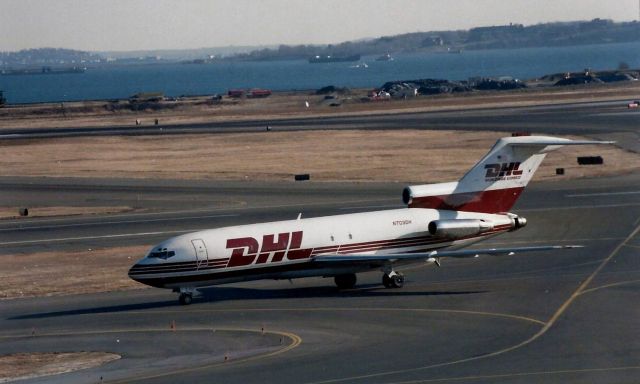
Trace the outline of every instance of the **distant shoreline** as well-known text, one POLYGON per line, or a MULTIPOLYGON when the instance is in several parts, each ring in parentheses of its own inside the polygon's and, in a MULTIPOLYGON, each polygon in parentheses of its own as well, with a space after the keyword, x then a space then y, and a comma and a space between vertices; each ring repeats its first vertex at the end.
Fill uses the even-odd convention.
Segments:
MULTIPOLYGON (((36 74, 28 76, 0 76, 0 87, 8 104, 56 103, 81 102, 89 100, 108 101, 125 99, 137 93, 161 93, 169 98, 179 98, 219 94, 224 96, 230 89, 267 89, 271 91, 286 92, 293 90, 309 91, 332 85, 339 88, 370 89, 381 88, 388 82, 422 79, 435 79, 439 82, 447 82, 457 92, 482 78, 507 79, 521 79, 520 84, 539 86, 560 80, 567 71, 573 71, 572 77, 584 75, 584 68, 594 69, 596 73, 617 71, 602 71, 603 68, 632 68, 640 66, 636 52, 640 49, 640 42, 623 44, 595 45, 561 48, 544 48, 509 50, 472 51, 459 54, 417 54, 399 55, 388 61, 377 61, 375 56, 367 56, 354 63, 331 63, 311 64, 304 60, 269 62, 247 62, 243 63, 221 62, 206 64, 161 64, 88 68, 85 73, 36 74)), ((418 93, 430 93, 446 91, 434 89, 431 84, 418 84, 418 93)), ((636 79, 638 71, 624 69, 636 79)), ((503 85, 485 84, 481 87, 499 88, 503 85)), ((603 81, 611 81, 610 75, 603 81)))
MULTIPOLYGON (((536 78, 521 80, 515 79, 509 80, 494 77, 478 77, 477 79, 503 83, 514 81, 518 82, 526 88, 550 87, 555 85, 562 86, 574 86, 587 85, 591 79, 598 83, 620 84, 630 81, 640 81, 640 69, 624 68, 626 69, 612 69, 572 72, 546 74, 536 78), (567 82, 567 84, 554 84, 564 78, 573 79, 582 78, 585 84, 580 84, 581 81, 567 82), (611 80, 611 76, 624 76, 628 78, 611 80), (602 81, 598 80, 607 76, 609 80, 602 81)), ((92 98, 72 100, 44 101, 17 103, 5 102, 0 108, 5 107, 36 106, 50 104, 63 104, 101 102, 120 102, 129 100, 130 98, 92 98)), ((426 80, 448 84, 467 84, 469 80, 461 80, 421 78, 423 79, 404 79, 387 81, 383 84, 373 85, 365 88, 357 87, 353 90, 383 89, 390 84, 397 83, 409 83, 426 80)), ((294 93, 311 94, 319 90, 312 88, 306 89, 297 89, 275 90, 271 92, 282 94, 294 93)), ((53 71, 42 75, 50 76, 83 74, 87 68, 83 68, 79 71, 74 69, 67 71, 53 71)), ((207 98, 218 95, 211 93, 202 94, 185 94, 180 96, 181 99, 192 98, 207 98)), ((2 74, 9 76, 37 76, 41 73, 30 73, 21 74, 2 74)), ((502 89, 498 88, 485 90, 500 92, 521 87, 502 89)), ((166 96, 161 92, 152 92, 159 94, 168 99, 177 99, 172 96, 166 96)), ((338 84, 330 87, 337 89, 349 89, 338 84)))
POLYGON ((611 84, 591 84, 560 87, 537 87, 500 91, 476 91, 463 93, 420 96, 406 99, 391 99, 384 101, 371 101, 369 89, 351 89, 345 94, 318 94, 314 91, 289 91, 275 92, 268 98, 240 99, 226 97, 216 100, 209 96, 188 97, 173 101, 166 101, 139 104, 136 109, 131 109, 128 99, 11 105, 0 109, 0 130, 1 134, 18 133, 23 130, 46 129, 118 127, 124 129, 131 127, 157 127, 162 134, 162 127, 197 126, 211 123, 264 121, 268 124, 275 124, 282 119, 309 119, 332 116, 386 115, 438 111, 476 109, 500 107, 516 107, 526 105, 540 105, 613 100, 617 100, 626 103, 637 99, 640 92, 640 80, 611 84))

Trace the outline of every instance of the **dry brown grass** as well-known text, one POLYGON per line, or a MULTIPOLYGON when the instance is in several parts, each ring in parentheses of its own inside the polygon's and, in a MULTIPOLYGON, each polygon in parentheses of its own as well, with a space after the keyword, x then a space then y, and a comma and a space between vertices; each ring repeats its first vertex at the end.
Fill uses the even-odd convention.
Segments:
POLYGON ((120 358, 117 354, 101 352, 77 352, 73 353, 22 353, 0 356, 0 383, 58 374, 68 372, 95 367, 120 358))
MULTIPOLYGON (((179 179, 291 180, 294 173, 310 173, 314 181, 378 181, 435 182, 456 180, 484 155, 497 138, 502 137, 505 133, 412 130, 370 131, 366 130, 341 131, 265 132, 205 135, 74 138, 6 142, 2 144, 3 157, 0 175, 9 176, 94 177, 158 178, 179 179)), ((535 178, 555 178, 555 167, 566 168, 566 177, 579 177, 635 171, 640 165, 640 156, 612 146, 583 146, 576 148, 563 149, 549 155, 535 178), (577 166, 576 155, 602 155, 607 166, 577 166)))
POLYGON ((2 267, 0 271, 0 299, 98 292, 145 287, 128 278, 128 269, 134 262, 143 257, 151 246, 137 246, 67 252, 17 253, 2 256, 2 267))

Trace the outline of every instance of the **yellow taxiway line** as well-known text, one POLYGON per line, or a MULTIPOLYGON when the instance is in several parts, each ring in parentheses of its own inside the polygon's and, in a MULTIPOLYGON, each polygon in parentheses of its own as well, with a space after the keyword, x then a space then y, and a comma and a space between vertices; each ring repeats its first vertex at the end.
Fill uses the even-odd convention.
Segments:
POLYGON ((302 342, 302 338, 293 333, 281 331, 271 331, 241 328, 209 327, 187 327, 182 327, 178 330, 172 330, 168 328, 124 329, 116 329, 100 331, 56 332, 44 333, 39 333, 35 335, 8 335, 0 336, 0 339, 31 338, 34 337, 57 337, 85 335, 112 334, 132 333, 155 332, 164 332, 162 333, 193 331, 234 332, 241 332, 267 334, 277 335, 283 337, 289 338, 291 343, 280 349, 267 353, 212 363, 199 366, 174 370, 167 372, 157 373, 137 376, 105 382, 110 383, 124 383, 168 376, 197 371, 218 366, 236 364, 243 362, 252 361, 272 357, 289 351, 299 346, 302 342))
POLYGON ((545 371, 510 373, 504 374, 484 375, 466 376, 449 378, 417 380, 410 381, 394 382, 387 384, 409 384, 430 383, 449 382, 473 380, 501 379, 508 378, 528 377, 537 376, 565 375, 570 374, 586 374, 604 372, 629 371, 632 370, 640 370, 640 366, 626 366, 622 367, 600 368, 567 370, 545 371))
POLYGON ((637 226, 600 264, 596 269, 587 279, 583 281, 573 293, 558 309, 537 333, 525 340, 519 343, 509 347, 482 355, 470 357, 452 361, 440 363, 419 367, 368 374, 313 382, 308 384, 324 384, 375 378, 405 373, 415 372, 480 360, 504 354, 516 350, 533 342, 545 334, 566 311, 576 298, 586 291, 587 287, 599 273, 619 252, 626 244, 640 232, 640 226, 637 226))

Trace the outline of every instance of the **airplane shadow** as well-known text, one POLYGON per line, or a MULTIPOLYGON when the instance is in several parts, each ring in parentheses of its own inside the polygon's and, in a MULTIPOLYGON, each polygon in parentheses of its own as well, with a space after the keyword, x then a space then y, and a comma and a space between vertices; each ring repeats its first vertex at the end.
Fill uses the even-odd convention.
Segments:
MULTIPOLYGON (((397 289, 386 289, 377 284, 361 285, 356 288, 348 290, 339 290, 334 287, 299 287, 272 289, 261 289, 234 287, 215 287, 199 289, 201 295, 193 298, 193 304, 209 302, 237 301, 248 300, 272 300, 302 298, 375 297, 422 297, 446 295, 462 295, 481 294, 489 291, 412 291, 397 289)), ((26 314, 8 318, 8 320, 38 319, 47 318, 80 315, 110 313, 119 313, 148 310, 171 307, 181 307, 177 299, 149 302, 73 309, 67 310, 26 314)))
POLYGON ((72 309, 70 310, 35 313, 16 316, 8 318, 8 320, 14 320, 35 319, 56 317, 93 314, 112 313, 135 311, 170 307, 177 304, 177 300, 164 300, 162 301, 150 302, 130 304, 96 307, 72 309))
POLYGON ((333 286, 319 287, 297 287, 273 289, 258 289, 238 287, 212 287, 199 289, 202 294, 198 301, 219 302, 223 301, 260 300, 269 300, 303 298, 330 298, 347 297, 351 298, 362 297, 399 297, 453 295, 462 295, 486 293, 488 291, 411 291, 404 289, 385 289, 379 284, 371 284, 367 285, 360 285, 354 289, 344 290, 339 290, 333 286))

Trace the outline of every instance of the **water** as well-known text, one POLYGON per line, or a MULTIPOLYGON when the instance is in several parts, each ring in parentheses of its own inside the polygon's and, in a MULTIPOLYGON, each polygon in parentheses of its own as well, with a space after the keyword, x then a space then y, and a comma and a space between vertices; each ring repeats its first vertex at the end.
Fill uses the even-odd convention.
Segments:
POLYGON ((616 69, 622 60, 634 68, 640 67, 640 42, 627 43, 549 48, 533 48, 494 50, 466 51, 461 54, 404 54, 394 55, 395 61, 383 62, 375 61, 375 57, 363 57, 361 61, 368 63, 368 68, 351 68, 355 63, 340 63, 310 64, 305 60, 258 62, 218 63, 198 65, 173 64, 91 68, 84 74, 35 75, 23 76, 0 76, 0 90, 4 90, 9 103, 23 103, 125 98, 139 92, 161 92, 169 96, 226 93, 229 88, 266 88, 274 90, 290 90, 315 89, 329 85, 366 88, 379 86, 388 81, 424 78, 438 78, 452 80, 463 80, 476 76, 510 76, 522 79, 536 78, 546 74, 571 71, 579 71, 585 68, 600 69, 616 69))

